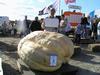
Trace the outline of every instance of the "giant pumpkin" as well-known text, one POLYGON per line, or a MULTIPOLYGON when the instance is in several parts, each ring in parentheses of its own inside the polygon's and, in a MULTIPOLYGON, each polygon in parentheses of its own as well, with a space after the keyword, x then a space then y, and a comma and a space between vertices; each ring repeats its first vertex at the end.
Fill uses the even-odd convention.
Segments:
POLYGON ((74 50, 74 47, 72 41, 67 37, 61 34, 55 32, 41 31, 36 31, 34 32, 33 32, 29 34, 20 41, 18 45, 18 53, 20 58, 32 69, 43 71, 54 71, 60 68, 63 62, 64 63, 68 63, 69 60, 73 54, 74 50), (52 61, 53 59, 54 63, 50 61, 52 61))

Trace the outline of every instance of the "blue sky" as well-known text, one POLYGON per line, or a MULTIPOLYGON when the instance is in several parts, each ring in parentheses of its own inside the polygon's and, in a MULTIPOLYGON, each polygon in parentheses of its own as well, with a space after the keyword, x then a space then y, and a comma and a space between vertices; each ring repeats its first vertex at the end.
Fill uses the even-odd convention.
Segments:
MULTIPOLYGON (((53 0, 0 0, 0 16, 9 16, 11 20, 12 19, 19 19, 24 18, 25 14, 26 16, 27 14, 29 19, 34 19, 35 16, 38 16, 38 11, 43 9, 45 7, 53 3, 55 1, 53 0)), ((89 13, 91 11, 98 9, 100 9, 100 0, 76 0, 76 3, 72 3, 72 4, 77 5, 82 7, 82 12, 85 13, 89 13)), ((64 0, 61 0, 61 4, 60 8, 64 10, 65 11, 69 10, 68 9, 68 5, 65 4, 64 0)), ((41 17, 43 17, 42 15, 41 17)))

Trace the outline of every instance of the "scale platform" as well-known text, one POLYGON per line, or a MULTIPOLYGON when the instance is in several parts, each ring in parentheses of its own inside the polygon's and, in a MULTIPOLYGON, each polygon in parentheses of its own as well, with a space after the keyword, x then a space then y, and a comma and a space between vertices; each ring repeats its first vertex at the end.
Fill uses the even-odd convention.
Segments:
POLYGON ((19 68, 19 70, 22 74, 23 75, 76 75, 77 71, 78 73, 78 68, 75 67, 68 64, 63 64, 60 69, 56 70, 58 71, 49 72, 45 72, 36 70, 32 70, 20 59, 18 59, 17 64, 19 68))

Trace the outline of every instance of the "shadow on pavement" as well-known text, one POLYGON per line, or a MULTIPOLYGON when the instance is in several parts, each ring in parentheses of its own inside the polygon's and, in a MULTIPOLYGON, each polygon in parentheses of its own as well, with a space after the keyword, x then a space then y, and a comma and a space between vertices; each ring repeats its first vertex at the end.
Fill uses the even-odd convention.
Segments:
POLYGON ((12 57, 10 58, 14 58, 17 59, 18 57, 17 51, 17 47, 16 46, 7 44, 3 42, 0 42, 0 49, 1 53, 5 54, 6 55, 12 57))
MULTIPOLYGON (((88 63, 93 64, 100 64, 100 62, 93 61, 91 60, 95 58, 94 54, 95 56, 96 54, 97 53, 90 52, 85 50, 81 50, 80 54, 79 54, 74 57, 71 58, 74 60, 75 60, 88 63)), ((98 55, 99 54, 97 54, 97 55, 98 55)))
POLYGON ((12 51, 16 51, 17 49, 17 47, 12 44, 13 45, 7 44, 5 43, 0 41, 0 50, 3 51, 9 51, 7 52, 12 51))
MULTIPOLYGON (((65 64, 63 64, 61 68, 56 71, 52 72, 46 72, 35 70, 31 70, 32 73, 33 72, 34 75, 100 75, 100 73, 93 72, 88 70, 77 67, 71 65, 65 64)), ((29 69, 26 69, 25 66, 23 70, 27 72, 28 71, 30 71, 29 69)), ((23 71, 23 74, 24 75, 27 75, 25 74, 24 73, 23 71)), ((24 66, 23 64, 22 68, 24 66)))
POLYGON ((2 64, 3 70, 4 75, 22 75, 18 72, 19 71, 15 69, 8 64, 3 62, 2 64))

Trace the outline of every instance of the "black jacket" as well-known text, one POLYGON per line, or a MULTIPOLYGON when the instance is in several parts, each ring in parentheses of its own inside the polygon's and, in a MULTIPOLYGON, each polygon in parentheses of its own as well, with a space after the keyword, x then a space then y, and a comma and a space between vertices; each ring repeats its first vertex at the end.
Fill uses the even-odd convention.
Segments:
POLYGON ((30 26, 30 30, 33 31, 35 31, 42 30, 41 25, 42 24, 38 21, 33 21, 30 26))

